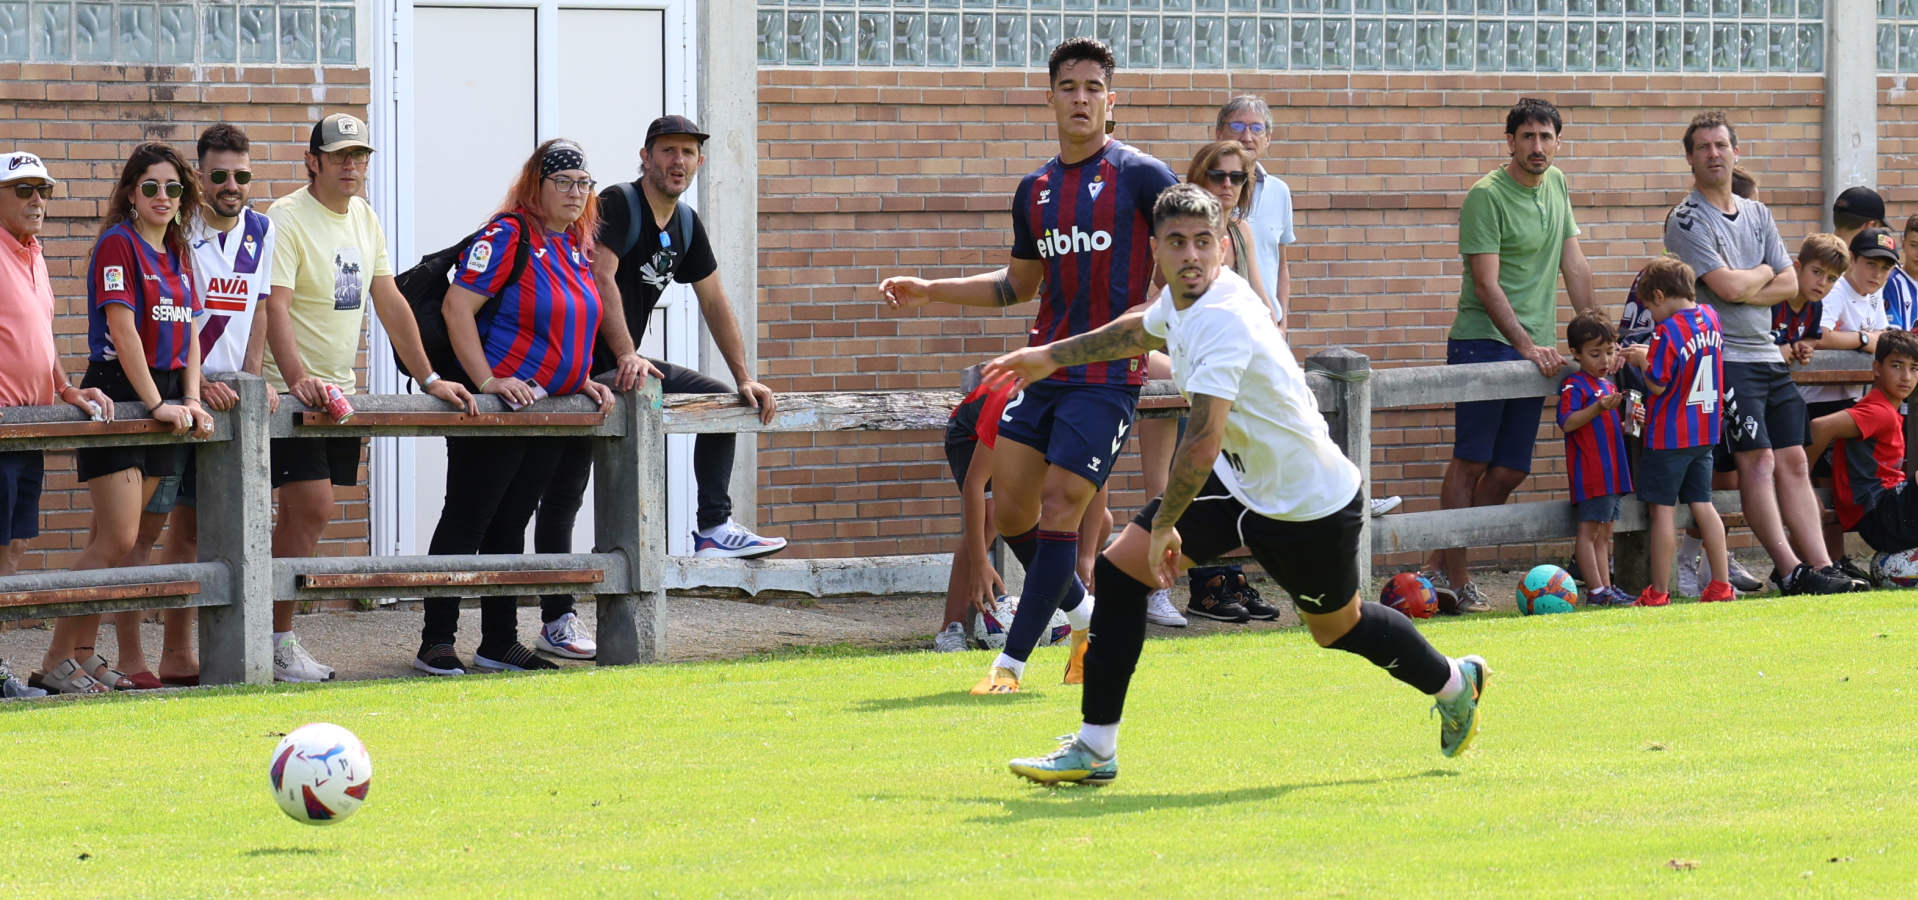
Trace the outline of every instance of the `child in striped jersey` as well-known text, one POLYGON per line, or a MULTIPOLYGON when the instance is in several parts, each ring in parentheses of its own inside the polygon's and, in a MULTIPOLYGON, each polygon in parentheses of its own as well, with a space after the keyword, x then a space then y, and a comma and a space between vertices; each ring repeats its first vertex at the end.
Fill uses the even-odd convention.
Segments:
POLYGON ((1648 345, 1627 350, 1627 362, 1643 371, 1648 393, 1643 452, 1638 475, 1638 492, 1649 511, 1652 579, 1636 601, 1639 606, 1669 605, 1668 588, 1676 540, 1675 509, 1678 502, 1687 503, 1700 530, 1712 577, 1699 598, 1704 602, 1731 600, 1724 526, 1711 501, 1712 451, 1719 440, 1722 399, 1722 334, 1716 312, 1696 304, 1694 270, 1674 257, 1653 259, 1640 276, 1640 292, 1657 324, 1648 345))
POLYGON ((1561 384, 1557 408, 1557 425, 1565 433, 1567 468, 1578 524, 1575 555, 1587 586, 1591 605, 1633 606, 1634 599, 1610 583, 1612 527, 1618 516, 1620 496, 1633 490, 1620 409, 1624 396, 1607 377, 1618 354, 1617 334, 1601 313, 1585 312, 1567 326, 1566 337, 1571 356, 1580 368, 1561 384))
POLYGON ((1797 275, 1798 291, 1795 296, 1775 305, 1773 317, 1773 336, 1789 363, 1803 364, 1809 361, 1823 334, 1822 321, 1824 298, 1849 267, 1849 254, 1843 242, 1834 235, 1818 233, 1807 236, 1797 255, 1797 275))

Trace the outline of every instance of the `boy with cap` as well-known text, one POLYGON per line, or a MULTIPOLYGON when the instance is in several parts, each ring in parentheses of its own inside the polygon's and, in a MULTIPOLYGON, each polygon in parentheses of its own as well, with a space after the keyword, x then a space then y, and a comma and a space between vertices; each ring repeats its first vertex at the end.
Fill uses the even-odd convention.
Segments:
MULTIPOLYGON (((1857 232, 1848 243, 1853 262, 1825 297, 1821 325, 1825 335, 1819 341, 1820 349, 1875 353, 1877 337, 1890 327, 1881 291, 1900 258, 1892 231, 1881 227, 1868 227, 1857 232)), ((1799 387, 1806 402, 1808 418, 1813 421, 1851 407, 1866 391, 1859 385, 1808 385, 1799 387)), ((1867 580, 1869 575, 1842 555, 1842 530, 1827 524, 1825 528, 1826 545, 1837 566, 1854 580, 1867 580)), ((1814 480, 1831 477, 1831 462, 1812 456, 1814 480)))
MULTIPOLYGON (((56 398, 89 412, 96 408, 110 420, 114 404, 97 388, 73 388, 59 359, 53 332, 55 305, 42 245, 36 236, 45 225, 47 204, 57 182, 37 155, 18 151, 0 155, 0 344, 10 351, 0 355, 0 406, 52 405, 56 398)), ((38 450, 0 452, 0 575, 16 574, 26 541, 38 535, 39 499, 43 482, 43 453, 38 450)), ((4 662, 0 660, 0 698, 44 696, 45 692, 12 677, 4 662)))
POLYGON ((1885 206, 1882 197, 1870 187, 1855 186, 1843 190, 1835 200, 1833 206, 1834 233, 1848 243, 1861 231, 1870 227, 1885 227, 1885 206))
MULTIPOLYGON (((471 414, 478 411, 467 389, 431 370, 410 306, 395 284, 381 225, 370 205, 361 197, 373 149, 365 123, 348 114, 331 114, 312 127, 305 162, 310 184, 274 202, 267 210, 276 234, 268 299, 265 306, 268 350, 262 369, 273 390, 292 394, 307 407, 324 408, 328 384, 349 395, 358 392, 355 364, 365 326, 365 302, 369 297, 389 338, 423 391, 471 414)), ((271 484, 279 493, 279 514, 273 534, 273 556, 292 558, 313 556, 323 531, 336 515, 334 487, 356 484, 361 447, 359 437, 275 439, 271 448, 271 484)), ((274 604, 274 677, 280 681, 311 682, 331 679, 334 670, 313 660, 292 632, 293 602, 274 604)))

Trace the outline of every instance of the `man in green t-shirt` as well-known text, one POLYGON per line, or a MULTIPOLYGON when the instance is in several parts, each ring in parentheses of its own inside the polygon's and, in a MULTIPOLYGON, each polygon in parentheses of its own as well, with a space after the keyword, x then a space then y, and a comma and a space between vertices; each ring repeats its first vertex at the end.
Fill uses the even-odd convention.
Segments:
MULTIPOLYGON (((1556 349, 1557 283, 1561 273, 1573 307, 1580 312, 1595 309, 1590 267, 1581 250, 1565 177, 1551 162, 1560 146, 1561 114, 1550 102, 1526 97, 1509 111, 1504 128, 1511 160, 1473 184, 1460 211, 1459 246, 1465 261, 1457 315, 1447 341, 1448 365, 1528 359, 1547 377, 1555 376, 1566 361, 1556 349)), ((1456 408, 1454 452, 1442 481, 1441 507, 1447 509, 1502 504, 1528 474, 1544 398, 1529 398, 1461 403, 1456 408)), ((1469 577, 1467 551, 1457 548, 1434 552, 1426 574, 1439 590, 1442 611, 1474 612, 1488 609, 1469 577)))

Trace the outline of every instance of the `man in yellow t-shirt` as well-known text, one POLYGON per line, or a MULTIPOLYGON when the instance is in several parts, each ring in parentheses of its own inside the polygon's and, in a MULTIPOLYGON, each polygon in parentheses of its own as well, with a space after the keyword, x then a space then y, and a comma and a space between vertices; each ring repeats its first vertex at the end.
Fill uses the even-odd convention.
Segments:
MULTIPOLYGON (((396 286, 383 231, 370 205, 361 197, 372 149, 366 123, 348 114, 332 114, 313 126, 305 159, 310 185, 274 202, 268 210, 276 235, 270 292, 265 306, 268 348, 262 371, 270 386, 310 407, 324 407, 329 383, 349 395, 358 391, 355 363, 365 325, 366 301, 368 297, 407 369, 424 391, 471 414, 478 411, 467 389, 434 373, 421 342, 411 308, 396 286)), ((315 553, 321 534, 337 513, 333 487, 355 485, 361 449, 360 438, 296 438, 271 441, 271 482, 279 494, 279 514, 272 537, 275 557, 309 557, 315 553)), ((274 663, 276 680, 306 682, 330 680, 334 670, 313 660, 292 633, 293 602, 279 602, 274 611, 274 663)))

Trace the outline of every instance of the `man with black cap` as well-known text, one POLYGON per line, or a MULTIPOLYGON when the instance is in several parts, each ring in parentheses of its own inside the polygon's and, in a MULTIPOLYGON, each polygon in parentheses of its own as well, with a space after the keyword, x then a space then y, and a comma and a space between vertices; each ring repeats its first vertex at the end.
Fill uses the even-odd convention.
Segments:
MULTIPOLYGON (((778 405, 772 390, 756 380, 748 366, 745 342, 717 272, 717 262, 697 212, 679 201, 703 162, 702 145, 709 136, 687 117, 667 114, 651 122, 641 154, 640 179, 608 188, 599 197, 600 222, 593 260, 593 275, 605 308, 593 368, 595 374, 617 369, 617 388, 630 391, 646 377, 659 378, 666 393, 736 394, 770 423, 778 405), (691 284, 707 329, 731 373, 736 387, 703 373, 662 361, 643 358, 637 351, 654 308, 669 282, 691 284)), ((762 536, 733 521, 729 488, 737 440, 735 434, 702 434, 695 440, 693 461, 697 491, 695 555, 701 557, 755 558, 775 553, 788 545, 784 538, 762 536)), ((590 470, 591 445, 584 439, 572 442, 541 505, 535 533, 536 552, 567 552, 590 470)))
MULTIPOLYGON (((265 314, 268 346, 262 373, 274 391, 291 394, 308 407, 324 408, 329 384, 348 395, 358 392, 356 362, 365 326, 366 299, 370 298, 383 328, 423 391, 471 414, 478 411, 465 387, 434 372, 421 342, 412 309, 395 284, 383 230, 371 206, 361 196, 373 150, 365 123, 348 114, 331 114, 313 126, 304 160, 310 184, 272 203, 267 212, 276 236, 265 314)), ((312 557, 324 530, 337 514, 333 487, 356 485, 362 440, 350 437, 272 440, 270 474, 280 505, 273 536, 273 556, 291 558, 312 557)), ((312 659, 292 633, 294 603, 276 602, 273 622, 275 679, 310 683, 330 679, 334 671, 312 659)))
POLYGON ((1885 206, 1882 197, 1870 187, 1855 186, 1846 189, 1839 194, 1833 204, 1833 224, 1836 235, 1848 244, 1864 229, 1870 227, 1885 228, 1885 206))

